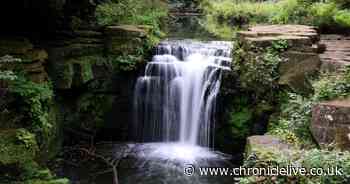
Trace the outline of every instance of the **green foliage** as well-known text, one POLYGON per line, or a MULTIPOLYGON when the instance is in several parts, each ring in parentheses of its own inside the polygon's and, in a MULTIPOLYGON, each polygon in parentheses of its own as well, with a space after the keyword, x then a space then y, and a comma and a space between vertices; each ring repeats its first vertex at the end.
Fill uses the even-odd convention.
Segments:
POLYGON ((296 24, 304 22, 307 23, 308 7, 309 4, 299 0, 283 0, 278 3, 277 8, 273 14, 269 16, 269 22, 273 23, 282 24, 294 23, 296 24))
POLYGON ((6 81, 10 80, 11 81, 17 79, 17 76, 13 73, 15 72, 9 71, 0 71, 0 80, 6 80, 6 81))
POLYGON ((342 73, 330 74, 323 74, 317 79, 313 83, 313 87, 315 92, 312 96, 308 97, 303 97, 299 95, 292 93, 284 93, 279 101, 281 102, 281 111, 278 119, 270 122, 269 126, 269 134, 277 135, 287 142, 305 146, 314 146, 312 136, 310 132, 309 127, 311 122, 312 108, 313 105, 321 101, 330 100, 341 98, 347 98, 350 94, 350 69, 348 69, 342 73))
POLYGON ((35 136, 24 129, 14 130, 10 129, 12 130, 8 130, 2 131, 0 133, 1 137, 0 142, 0 165, 2 164, 6 165, 8 164, 25 163, 29 161, 33 160, 38 150, 37 144, 36 143, 35 136))
POLYGON ((96 16, 98 24, 103 26, 110 25, 120 25, 124 24, 137 25, 141 25, 150 26, 151 28, 148 33, 147 38, 146 47, 152 47, 159 42, 159 38, 164 35, 161 29, 163 25, 164 20, 168 14, 166 5, 160 0, 147 0, 143 1, 135 0, 109 0, 106 2, 98 5, 96 9, 96 16))
POLYGON ((40 144, 43 141, 48 139, 50 135, 50 129, 53 127, 52 122, 49 121, 49 106, 52 102, 53 92, 50 84, 46 83, 42 84, 38 84, 27 80, 20 76, 17 80, 11 82, 10 87, 10 91, 22 98, 24 103, 21 108, 24 112, 28 114, 29 120, 30 129, 40 137, 39 140, 40 144))
POLYGON ((258 49, 258 53, 247 53, 243 50, 242 46, 236 45, 235 54, 234 65, 235 69, 240 75, 242 87, 252 90, 256 92, 257 96, 266 96, 266 90, 276 90, 278 87, 277 80, 279 76, 278 68, 280 63, 283 62, 283 58, 280 57, 280 53, 288 48, 288 43, 284 40, 274 41, 271 46, 265 49, 258 49))
POLYGON ((13 71, 6 69, 6 65, 10 63, 17 63, 22 62, 22 60, 9 55, 5 55, 5 56, 0 57, 0 80, 9 81, 17 79, 17 77, 15 73, 13 71))
POLYGON ((336 13, 338 11, 337 6, 333 3, 316 3, 312 5, 310 10, 310 14, 313 18, 313 24, 325 27, 326 26, 331 26, 335 25, 335 23, 333 17, 336 13))
POLYGON ((334 15, 333 19, 334 18, 335 23, 336 23, 340 26, 346 28, 350 28, 350 10, 341 10, 343 11, 339 11, 334 15))
POLYGON ((107 95, 86 94, 81 97, 78 102, 77 115, 79 115, 78 119, 82 122, 78 122, 80 126, 84 127, 86 129, 90 129, 94 130, 97 128, 99 128, 104 125, 106 112, 107 112, 112 108, 113 98, 107 95))
MULTIPOLYGON (((250 1, 230 0, 214 1, 204 0, 201 6, 206 16, 206 19, 209 25, 216 25, 212 22, 218 22, 216 26, 209 26, 209 28, 216 27, 220 27, 220 25, 229 25, 233 27, 242 27, 242 25, 267 23, 274 24, 300 24, 317 26, 323 29, 335 30, 338 29, 346 29, 350 28, 350 15, 349 10, 341 10, 346 7, 350 8, 350 3, 340 0, 335 2, 329 1, 324 2, 304 0, 281 0, 276 2, 272 1, 250 1)), ((234 29, 230 28, 232 32, 234 29)), ((208 31, 213 31, 212 29, 208 31)))
POLYGON ((249 134, 251 121, 252 121, 253 113, 253 111, 249 108, 245 102, 241 102, 242 101, 235 103, 235 104, 234 108, 230 114, 229 120, 231 131, 234 136, 238 138, 243 139, 249 134))
POLYGON ((139 56, 129 55, 124 55, 120 56, 114 56, 110 57, 110 62, 117 70, 122 71, 131 71, 135 69, 137 64, 141 60, 139 56))
POLYGON ((160 19, 167 15, 167 11, 164 5, 160 1, 156 0, 147 0, 143 1, 133 0, 111 0, 97 6, 96 11, 97 22, 101 25, 129 24, 144 25, 148 25, 152 26, 159 31, 160 25, 160 19))
POLYGON ((320 79, 315 81, 313 85, 315 89, 315 93, 313 97, 314 102, 315 101, 319 101, 330 100, 337 98, 344 98, 350 95, 350 68, 348 68, 344 73, 334 74, 325 74, 321 75, 320 79))
POLYGON ((35 135, 29 132, 24 129, 18 129, 16 133, 16 136, 18 140, 24 144, 26 148, 28 148, 35 147, 37 143, 36 143, 35 139, 35 135))
POLYGON ((281 104, 281 111, 278 119, 274 122, 270 122, 269 126, 269 134, 276 135, 286 142, 291 143, 297 145, 303 145, 313 146, 312 136, 310 132, 309 127, 311 120, 311 110, 313 102, 299 95, 292 93, 288 93, 283 97, 285 102, 281 104))
POLYGON ((308 150, 296 150, 292 148, 288 150, 288 156, 283 150, 279 150, 266 148, 261 148, 253 153, 256 156, 251 156, 244 162, 244 166, 248 167, 269 168, 274 167, 285 168, 291 166, 305 168, 308 173, 311 168, 322 168, 326 173, 329 168, 337 168, 343 172, 343 175, 337 175, 333 174, 331 169, 329 175, 313 176, 311 174, 305 175, 301 175, 301 174, 284 176, 280 175, 274 176, 251 176, 240 179, 240 184, 251 184, 255 183, 268 184, 284 184, 288 183, 309 184, 336 184, 349 183, 350 179, 350 153, 348 152, 330 151, 314 149, 308 150))
POLYGON ((350 8, 350 2, 347 0, 330 0, 330 2, 334 2, 336 4, 340 7, 343 8, 350 8))

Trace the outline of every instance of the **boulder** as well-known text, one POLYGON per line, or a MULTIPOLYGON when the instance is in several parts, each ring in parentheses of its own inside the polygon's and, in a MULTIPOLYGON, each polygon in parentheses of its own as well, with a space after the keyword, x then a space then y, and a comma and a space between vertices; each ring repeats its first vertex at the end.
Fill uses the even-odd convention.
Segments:
POLYGON ((314 106, 312 112, 312 120, 310 129, 315 139, 319 145, 323 148, 330 144, 334 144, 337 147, 344 150, 350 150, 350 99, 343 100, 337 100, 319 103, 314 106))

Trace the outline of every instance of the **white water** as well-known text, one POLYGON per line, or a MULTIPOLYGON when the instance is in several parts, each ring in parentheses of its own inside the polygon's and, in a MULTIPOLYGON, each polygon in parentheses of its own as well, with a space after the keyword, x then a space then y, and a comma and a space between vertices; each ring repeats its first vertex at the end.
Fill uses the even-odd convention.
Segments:
MULTIPOLYGON (((147 142, 179 142, 182 151, 187 150, 192 146, 182 146, 185 145, 192 145, 193 149, 197 145, 208 147, 212 140, 215 115, 215 109, 217 96, 220 88, 222 70, 230 70, 230 64, 231 60, 230 56, 232 42, 198 42, 187 40, 177 41, 164 41, 157 47, 156 54, 151 62, 147 64, 144 75, 138 79, 135 90, 135 118, 137 133, 141 140, 147 142)), ((176 155, 176 149, 172 149, 176 155)))

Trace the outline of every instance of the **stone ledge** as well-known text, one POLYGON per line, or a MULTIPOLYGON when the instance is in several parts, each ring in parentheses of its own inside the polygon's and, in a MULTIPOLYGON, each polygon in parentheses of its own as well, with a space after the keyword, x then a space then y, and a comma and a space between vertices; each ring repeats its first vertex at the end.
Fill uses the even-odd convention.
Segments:
POLYGON ((115 36, 124 37, 124 36, 129 38, 130 37, 145 37, 147 34, 147 32, 143 26, 125 25, 120 25, 118 26, 110 26, 106 27, 105 32, 105 34, 113 36, 113 35, 115 36))
POLYGON ((266 25, 264 26, 255 26, 248 29, 248 31, 241 31, 237 33, 239 38, 249 40, 255 42, 264 42, 268 41, 281 40, 281 39, 286 40, 303 40, 307 43, 310 44, 318 42, 320 39, 319 35, 315 29, 314 27, 301 25, 266 25))

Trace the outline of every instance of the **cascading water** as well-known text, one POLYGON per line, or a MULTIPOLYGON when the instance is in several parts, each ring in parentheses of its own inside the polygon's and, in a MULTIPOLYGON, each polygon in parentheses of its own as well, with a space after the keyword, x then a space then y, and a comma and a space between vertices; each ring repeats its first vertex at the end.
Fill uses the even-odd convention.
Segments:
MULTIPOLYGON (((82 164, 79 172, 75 172, 77 167, 68 166, 73 170, 71 178, 75 178, 78 173, 83 179, 81 183, 111 183, 111 176, 106 172, 105 159, 114 164, 118 162, 117 168, 119 183, 124 184, 233 184, 232 176, 221 176, 201 175, 197 168, 204 167, 234 168, 229 155, 209 149, 210 138, 213 134, 216 100, 219 91, 222 71, 230 69, 230 62, 231 42, 201 42, 186 40, 180 41, 163 41, 156 49, 156 53, 152 61, 147 64, 144 76, 139 77, 135 89, 135 120, 137 133, 142 143, 126 144, 103 143, 97 149, 97 155, 102 155, 103 161, 98 159, 90 165, 82 164), (92 172, 90 168, 101 169, 99 177, 94 176, 90 178, 92 172), (193 166, 192 175, 185 174, 189 166, 193 166)), ((69 175, 71 170, 64 169, 69 175)))
POLYGON ((144 75, 138 79, 135 90, 135 121, 137 125, 138 134, 142 141, 149 142, 177 142, 188 145, 200 145, 205 147, 209 147, 212 128, 214 125, 216 98, 218 94, 220 86, 222 70, 230 70, 229 66, 231 61, 230 55, 232 42, 220 42, 216 41, 208 42, 201 42, 186 40, 162 41, 156 49, 156 54, 151 62, 147 64, 144 75))

